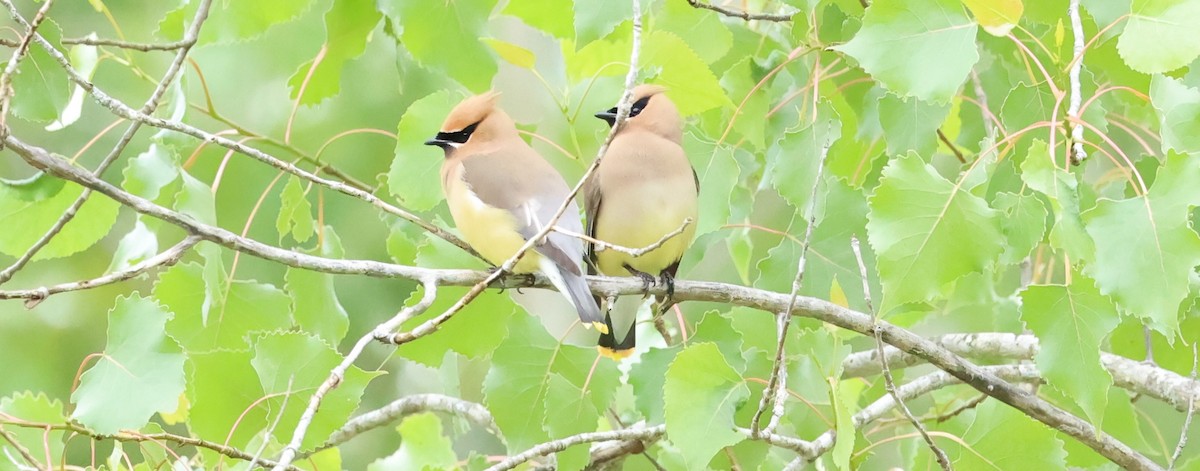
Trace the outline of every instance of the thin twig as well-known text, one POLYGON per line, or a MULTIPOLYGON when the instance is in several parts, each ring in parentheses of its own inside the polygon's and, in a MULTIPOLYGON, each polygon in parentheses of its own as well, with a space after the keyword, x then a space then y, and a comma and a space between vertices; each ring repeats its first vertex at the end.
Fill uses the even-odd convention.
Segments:
POLYGON ((9 432, 0 427, 0 437, 7 441, 29 465, 38 470, 49 469, 48 467, 42 465, 31 453, 24 445, 17 441, 15 437, 9 432))
POLYGON ((726 16, 740 18, 747 21, 758 20, 777 22, 788 22, 792 21, 792 15, 788 14, 779 14, 751 13, 743 11, 735 11, 697 0, 686 0, 692 7, 710 10, 726 16))
POLYGON ((291 440, 281 453, 278 463, 273 466, 273 471, 281 471, 289 466, 300 450, 303 440, 324 396, 341 384, 347 371, 372 341, 382 335, 392 332, 408 320, 424 312, 435 300, 437 292, 437 284, 432 279, 421 280, 424 292, 421 299, 415 304, 401 310, 389 320, 376 326, 373 330, 360 338, 341 363, 331 371, 328 377, 317 389, 310 398, 308 405, 298 421, 291 440))
MULTIPOLYGON (((143 106, 140 112, 146 115, 152 114, 157 108, 160 100, 181 69, 188 53, 197 40, 202 26, 207 17, 212 0, 203 0, 198 7, 191 24, 185 35, 184 42, 162 78, 143 106)), ((93 192, 90 188, 86 188, 76 199, 38 240, 10 266, 0 272, 0 284, 4 284, 30 261, 43 248, 51 242, 74 217, 93 192)), ((142 125, 142 122, 134 120, 130 125, 114 147, 95 169, 93 174, 99 178, 119 157, 142 125)), ((7 7, 18 22, 25 23, 10 0, 0 0, 7 7)), ((52 46, 39 36, 39 43, 56 53, 52 46)), ((32 30, 30 36, 36 36, 32 30)), ((4 128, 1 121, 0 128, 4 128)), ((47 1, 46 6, 51 2, 47 1)))
MULTIPOLYGON (((1169 461, 1167 471, 1173 470, 1187 443, 1188 439, 1188 434, 1195 411, 1195 396, 1193 395, 1188 402, 1188 408, 1182 428, 1179 441, 1169 461)), ((1190 380, 1194 383, 1197 379, 1197 365, 1199 357, 1197 355, 1197 345, 1193 343, 1192 347, 1193 353, 1193 367, 1191 371, 1190 380)))
POLYGON ((851 235, 851 248, 856 258, 864 288, 866 303, 876 325, 874 330, 877 351, 879 356, 886 390, 893 397, 896 404, 906 418, 913 424, 935 456, 937 461, 943 470, 948 471, 952 470, 949 458, 942 449, 938 447, 921 422, 916 418, 898 393, 894 379, 888 366, 884 352, 884 343, 882 337, 882 331, 878 323, 878 314, 873 308, 870 299, 866 266, 861 255, 860 245, 856 236, 851 235))
MULTIPOLYGON (((207 449, 230 458, 246 461, 250 461, 254 457, 248 453, 234 447, 197 438, 177 435, 170 433, 161 433, 145 434, 132 431, 124 431, 109 435, 99 434, 84 427, 70 422, 59 424, 31 422, 20 420, 11 420, 0 417, 0 423, 7 424, 19 427, 67 431, 90 437, 96 440, 113 440, 123 442, 160 442, 165 441, 187 446, 207 449)), ((269 466, 275 465, 274 461, 259 459, 259 463, 269 466)), ((300 469, 293 466, 288 466, 287 471, 300 471, 300 469)))
MULTIPOLYGON (((15 92, 12 87, 12 78, 17 72, 18 65, 27 52, 31 41, 37 33, 37 29, 45 18, 48 11, 53 3, 53 0, 45 0, 42 6, 36 13, 32 21, 28 23, 21 20, 28 30, 22 37, 13 54, 0 76, 0 136, 5 135, 9 132, 7 124, 7 118, 13 96, 15 92)), ((20 19, 20 13, 10 3, 10 11, 15 19, 20 19)))
POLYGON ((970 72, 970 78, 972 82, 975 97, 983 115, 982 120, 986 136, 994 138, 996 129, 991 119, 995 116, 989 108, 987 95, 980 77, 976 70, 973 67, 970 72))
POLYGON ((188 250, 202 240, 199 236, 190 236, 163 252, 145 260, 126 269, 111 273, 92 279, 66 283, 45 287, 22 290, 0 291, 0 300, 9 299, 26 299, 25 307, 31 309, 51 295, 65 292, 90 289, 131 279, 157 267, 169 267, 178 262, 188 250))
MULTIPOLYGON (((818 193, 822 180, 825 163, 832 142, 826 141, 823 146, 817 164, 816 177, 811 191, 808 211, 809 215, 805 233, 797 263, 797 272, 792 283, 788 306, 777 320, 777 350, 768 384, 763 391, 760 403, 752 419, 750 428, 756 435, 762 430, 769 434, 774 430, 785 411, 787 373, 785 362, 785 347, 787 335, 796 298, 802 285, 805 272, 807 255, 816 223, 818 193), (773 405, 772 414, 765 429, 760 428, 760 420, 769 403, 773 405)), ((814 119, 813 127, 818 125, 814 119)))
MULTIPOLYGON (((1085 47, 1085 38, 1079 9, 1080 5, 1080 0, 1070 0, 1068 12, 1071 22, 1074 41, 1072 66, 1069 71, 1070 93, 1068 113, 1068 117, 1074 120, 1081 119, 1080 114, 1082 95, 1080 75, 1083 61, 1082 57, 1085 47)), ((1083 148, 1083 125, 1074 123, 1071 127, 1071 164, 1078 165, 1087 158, 1087 154, 1083 148)))
POLYGON ((967 163, 965 158, 963 154, 953 142, 948 139, 948 138, 940 128, 936 129, 936 133, 940 141, 946 145, 952 152, 959 161, 964 164, 967 163))
POLYGON ((657 241, 644 247, 638 248, 630 248, 614 244, 604 241, 573 231, 568 230, 556 225, 553 230, 568 236, 577 238, 585 242, 598 246, 596 251, 607 250, 613 250, 627 254, 633 257, 640 257, 652 251, 657 249, 673 238, 682 234, 685 230, 694 221, 690 216, 683 221, 680 227, 665 235, 657 241))
POLYGON ((311 452, 302 453, 297 457, 302 459, 318 452, 344 443, 363 433, 393 422, 403 417, 420 412, 433 411, 449 413, 463 418, 497 435, 499 431, 489 411, 482 405, 454 397, 437 394, 420 394, 401 398, 381 408, 357 416, 346 423, 343 427, 331 434, 326 443, 311 452))
POLYGON ((379 338, 379 340, 400 345, 430 334, 484 291, 487 286, 501 278, 504 274, 510 272, 525 252, 540 242, 551 232, 582 187, 591 179, 604 157, 616 134, 624 125, 630 113, 632 105, 632 90, 636 81, 642 30, 640 0, 632 0, 633 12, 630 67, 626 77, 624 91, 617 107, 618 111, 610 132, 598 151, 597 156, 574 187, 566 196, 555 213, 540 231, 530 238, 507 260, 485 279, 474 285, 453 305, 442 313, 407 332, 402 332, 386 337, 379 338))
POLYGON ((514 468, 534 458, 565 450, 572 446, 585 443, 619 440, 648 440, 657 438, 665 432, 665 424, 648 428, 635 428, 612 431, 583 433, 537 445, 521 453, 509 457, 503 461, 490 467, 485 471, 506 471, 514 468))
MULTIPOLYGON (((82 37, 78 38, 66 38, 61 41, 62 44, 67 45, 108 46, 145 52, 154 51, 171 51, 186 47, 190 47, 194 42, 186 40, 187 39, 168 43, 139 43, 112 39, 88 37, 82 37)), ((20 43, 17 41, 0 38, 0 46, 7 47, 18 47, 20 43)))

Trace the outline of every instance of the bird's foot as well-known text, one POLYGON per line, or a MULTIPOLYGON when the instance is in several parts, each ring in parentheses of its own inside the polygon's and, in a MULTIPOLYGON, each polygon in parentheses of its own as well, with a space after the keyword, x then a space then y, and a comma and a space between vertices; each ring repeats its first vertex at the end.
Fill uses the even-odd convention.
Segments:
POLYGON ((627 264, 624 264, 624 268, 633 276, 640 279, 642 283, 643 298, 648 297, 650 293, 650 287, 656 283, 655 277, 651 274, 640 271, 627 264))
POLYGON ((660 283, 665 284, 666 291, 665 295, 660 299, 656 313, 656 317, 662 317, 675 303, 674 298, 675 284, 674 275, 669 271, 663 271, 660 275, 660 283))
POLYGON ((509 271, 504 271, 501 267, 497 266, 487 269, 489 276, 494 275, 498 272, 500 273, 489 285, 489 287, 498 287, 503 294, 511 285, 516 284, 515 290, 522 295, 521 287, 533 284, 535 279, 532 274, 516 273, 509 271))

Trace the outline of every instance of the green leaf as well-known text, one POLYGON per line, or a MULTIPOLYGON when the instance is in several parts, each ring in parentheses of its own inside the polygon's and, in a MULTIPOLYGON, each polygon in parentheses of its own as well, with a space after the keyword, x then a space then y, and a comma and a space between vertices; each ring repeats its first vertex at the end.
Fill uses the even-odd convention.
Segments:
POLYGON ((1092 423, 1099 429, 1102 424, 1112 378, 1100 363, 1100 349, 1102 341, 1119 324, 1120 316, 1112 300, 1100 294, 1092 280, 1076 272, 1069 286, 1046 285, 1030 286, 1021 292, 1022 308, 1021 318, 1041 341, 1041 347, 1035 359, 1039 368, 1050 385, 1058 389, 1079 405, 1092 423))
MULTIPOLYGON (((50 424, 66 424, 68 420, 64 412, 62 402, 56 399, 52 401, 44 392, 35 393, 28 391, 15 393, 0 399, 0 416, 26 422, 50 424)), ((62 456, 64 447, 63 438, 66 431, 49 429, 6 426, 6 431, 29 451, 35 457, 49 456, 54 457, 62 456)), ((12 448, 10 442, 4 441, 0 443, 0 455, 5 456, 3 463, 8 464, 8 457, 18 457, 18 451, 12 448)))
POLYGON ((1081 213, 1078 182, 1074 174, 1054 166, 1050 160, 1049 151, 1045 142, 1035 139, 1030 147, 1029 153, 1021 163, 1021 179, 1032 189, 1046 196, 1054 213, 1054 224, 1048 237, 1052 246, 1065 251, 1074 260, 1090 260, 1096 250, 1092 239, 1085 230, 1081 213))
MULTIPOLYGON (((1065 469, 1066 453, 1063 449, 1063 444, 1054 431, 1014 409, 998 401, 987 401, 979 406, 973 422, 963 438, 974 451, 962 449, 955 461, 956 468, 967 469, 1027 469, 1050 470, 1065 469)), ((947 447, 947 451, 958 449, 957 445, 949 441, 939 441, 939 445, 947 447)))
POLYGON ((457 457, 453 449, 451 440, 444 435, 440 417, 430 412, 425 412, 405 417, 396 430, 400 433, 401 445, 395 453, 372 463, 367 467, 368 471, 435 470, 457 469, 457 457))
MULTIPOLYGON (((215 2, 200 35, 200 43, 224 43, 248 40, 264 34, 273 26, 293 20, 306 10, 312 2, 303 0, 257 0, 252 2, 230 1, 215 2)), ((158 34, 170 40, 182 40, 185 28, 189 27, 200 1, 187 1, 179 8, 168 13, 158 24, 158 34)))
POLYGON ((133 194, 151 200, 157 199, 161 190, 176 179, 180 174, 178 155, 167 146, 156 143, 152 143, 146 151, 129 160, 123 172, 124 178, 122 182, 122 188, 133 194))
MULTIPOLYGON (((764 72, 757 65, 752 57, 748 57, 731 66, 720 79, 720 84, 729 96, 740 97, 746 97, 739 113, 728 118, 732 121, 731 136, 740 136, 745 140, 745 144, 754 149, 762 149, 766 142, 767 119, 757 119, 767 115, 771 105, 769 97, 764 93, 749 93, 761 79, 764 72)), ((669 1, 668 6, 675 3, 669 1)), ((736 142, 736 138, 730 140, 736 142)))
MULTIPOLYGON (((7 182, 0 183, 0 219, 7 227, 21 229, 0 231, 0 253, 16 257, 22 255, 47 232, 83 192, 83 188, 75 185, 62 185, 51 181, 54 177, 36 177, 27 185, 10 186, 7 182)), ((65 257, 82 251, 96 244, 110 231, 116 220, 120 206, 112 200, 102 196, 93 196, 82 205, 72 220, 40 251, 36 254, 33 260, 42 260, 65 257)))
POLYGON ((1117 48, 1122 59, 1134 70, 1149 74, 1168 72, 1187 65, 1200 55, 1200 30, 1194 26, 1200 22, 1200 0, 1132 0, 1130 16, 1118 41, 1117 48))
POLYGON ((619 24, 633 17, 632 9, 626 5, 605 2, 579 1, 574 3, 574 12, 575 40, 576 50, 598 39, 608 36, 619 24))
POLYGON ((1021 263, 1042 240, 1045 234, 1047 219, 1049 213, 1040 199, 1031 195, 1007 193, 998 193, 993 203, 996 209, 1003 212, 1004 216, 1000 221, 1000 226, 1006 240, 1001 258, 1001 263, 1012 265, 1021 263))
POLYGON ((501 12, 521 19, 530 26, 541 30, 557 38, 564 39, 572 39, 575 33, 574 24, 573 0, 565 0, 550 2, 539 0, 510 0, 501 12))
POLYGON ((388 173, 388 183, 391 194, 397 197, 404 207, 418 211, 424 211, 432 208, 443 199, 440 184, 440 168, 444 160, 441 149, 420 144, 435 135, 449 112, 459 102, 446 91, 439 91, 416 101, 405 112, 398 125, 398 137, 395 156, 388 173))
POLYGON ((324 16, 326 33, 326 39, 324 47, 325 54, 321 62, 313 69, 313 61, 308 61, 301 65, 288 81, 291 92, 290 97, 295 100, 302 89, 304 94, 300 99, 300 104, 313 105, 337 94, 339 90, 342 71, 346 63, 364 53, 369 36, 382 17, 373 0, 336 0, 324 16))
POLYGON ((453 2, 435 2, 390 0, 383 3, 381 7, 390 18, 402 27, 399 46, 408 50, 416 60, 425 65, 445 72, 452 78, 476 93, 487 90, 497 70, 495 60, 478 38, 487 36, 487 20, 498 0, 457 0, 453 2))
POLYGON ((618 381, 619 373, 614 362, 602 358, 596 365, 598 353, 594 349, 562 344, 550 336, 535 317, 522 315, 509 322, 509 337, 493 352, 492 365, 483 383, 484 403, 492 413, 498 427, 502 431, 511 452, 518 452, 548 440, 546 411, 552 376, 560 376, 578 390, 586 389, 586 396, 596 410, 607 410, 612 400, 618 381))
MULTIPOLYGON (((342 305, 334 288, 334 275, 308 270, 288 267, 285 274, 286 289, 291 300, 294 319, 303 331, 317 335, 332 345, 337 345, 345 336, 349 327, 348 314, 342 305)), ((324 229, 324 236, 321 246, 311 254, 328 258, 339 259, 345 256, 341 241, 331 226, 324 229)))
POLYGON ((668 348, 651 348, 646 352, 642 354, 638 362, 631 367, 628 382, 632 384, 637 411, 650 423, 662 423, 664 419, 664 410, 663 389, 666 373, 669 366, 681 349, 678 345, 668 348))
POLYGON ((244 281, 234 281, 228 286, 220 285, 210 288, 204 279, 204 268, 195 263, 183 263, 170 268, 161 275, 154 289, 154 296, 175 314, 167 324, 167 332, 189 352, 208 351, 216 349, 245 349, 249 347, 248 338, 249 333, 289 328, 292 324, 290 314, 290 300, 286 294, 270 285, 244 281), (208 298, 212 298, 210 312, 205 313, 204 306, 208 298))
POLYGON ((1188 296, 1190 276, 1195 266, 1200 265, 1200 238, 1189 225, 1190 209, 1200 202, 1200 193, 1194 191, 1200 183, 1200 167, 1191 156, 1172 154, 1160 170, 1148 194, 1123 200, 1100 199, 1094 208, 1082 214, 1086 229, 1096 244, 1095 261, 1085 266, 1085 272, 1094 278, 1101 292, 1112 296, 1119 306, 1134 315, 1149 321, 1150 326, 1171 338, 1178 330, 1180 303, 1188 296))
POLYGON ((4 188, 9 196, 21 201, 30 202, 37 202, 57 195, 65 186, 67 181, 40 171, 25 179, 13 180, 0 178, 0 187, 4 188))
POLYGON ((501 58, 510 63, 519 67, 527 69, 532 69, 536 62, 536 58, 532 51, 517 45, 497 39, 491 38, 481 38, 479 39, 493 49, 501 58))
POLYGON ((132 230, 125 235, 119 242, 107 271, 112 272, 124 270, 157 254, 158 248, 158 242, 155 233, 148 229, 139 215, 132 230))
POLYGON ((867 9, 861 30, 847 43, 832 48, 854 57, 864 69, 891 91, 903 97, 914 96, 924 101, 947 102, 954 96, 979 58, 975 42, 977 27, 966 14, 958 0, 877 0, 867 9))
MULTIPOLYGON (((277 430, 294 430, 312 395, 343 358, 336 350, 316 337, 297 332, 276 332, 259 338, 254 345, 254 356, 250 363, 257 373, 264 392, 271 397, 264 402, 270 412, 273 420, 278 420, 277 430)), ((301 449, 307 450, 324 443, 331 433, 343 426, 357 407, 368 382, 380 373, 368 373, 352 365, 346 372, 336 388, 325 395, 304 439, 301 449)))
POLYGON ((141 428, 158 411, 170 412, 177 408, 179 395, 185 390, 184 367, 184 356, 178 343, 166 335, 164 327, 170 314, 155 301, 135 295, 128 297, 119 297, 110 313, 106 349, 94 366, 82 375, 79 386, 71 396, 76 406, 71 418, 101 434, 113 434, 120 430, 141 428))
POLYGON ((887 154, 891 156, 904 154, 911 150, 916 152, 926 160, 930 159, 938 146, 937 131, 949 114, 951 107, 949 103, 933 103, 915 99, 903 99, 889 93, 879 99, 879 118, 887 143, 887 154))
POLYGON ((661 10, 654 18, 654 29, 673 33, 685 41, 705 63, 711 64, 725 56, 733 46, 733 35, 721 20, 721 16, 703 9, 693 7, 686 2, 669 2, 661 2, 661 10))
POLYGON ((840 469, 851 469, 850 459, 855 447, 855 439, 857 434, 853 424, 853 416, 858 397, 865 385, 860 382, 845 382, 834 379, 829 379, 831 389, 829 395, 835 416, 835 431, 840 439, 836 441, 831 452, 835 465, 840 469))
POLYGON ((210 225, 217 225, 217 215, 214 195, 210 187, 185 171, 180 173, 182 180, 182 185, 175 199, 174 209, 194 218, 198 221, 210 225))
POLYGON ((712 142, 703 139, 692 132, 685 134, 684 147, 699 180, 700 193, 698 200, 699 211, 696 223, 696 238, 700 237, 718 229, 728 221, 730 214, 730 196, 738 180, 738 167, 734 155, 735 150, 728 147, 718 147, 712 142))
POLYGON ((1157 112, 1161 129, 1161 150, 1165 153, 1173 149, 1178 152, 1200 152, 1200 90, 1187 86, 1180 81, 1166 76, 1156 75, 1151 80, 1149 92, 1154 107, 1157 112))
MULTIPOLYGON (((667 93, 675 103, 683 116, 698 114, 716 107, 733 105, 721 87, 717 78, 707 65, 686 42, 674 34, 663 31, 656 31, 646 36, 641 55, 646 67, 656 67, 660 72, 653 82, 667 87, 667 93)), ((607 3, 599 2, 606 8, 612 8, 607 3)))
POLYGON ((820 156, 822 151, 841 138, 841 124, 839 118, 827 101, 823 101, 818 105, 820 121, 807 126, 798 133, 785 133, 768 152, 768 172, 773 186, 798 212, 806 221, 809 212, 813 186, 817 184, 818 166, 822 164, 820 156))
MULTIPOLYGON (((592 401, 587 398, 587 391, 573 385, 561 375, 551 374, 549 381, 545 406, 546 429, 550 436, 558 438, 595 431, 600 414, 592 401)), ((589 444, 579 444, 556 454, 558 470, 580 470, 589 463, 589 444)))
POLYGON ((265 396, 257 374, 250 364, 252 353, 248 350, 227 350, 201 353, 188 351, 188 369, 190 373, 188 384, 188 397, 190 401, 188 424, 189 431, 197 436, 208 437, 221 437, 226 445, 240 448, 245 447, 260 431, 269 427, 278 409, 268 409, 265 401, 259 401, 265 396))
POLYGON ((697 343, 689 346, 677 355, 667 371, 664 386, 666 432, 669 439, 681 452, 689 469, 703 469, 720 449, 741 442, 745 437, 733 430, 735 411, 741 407, 749 397, 749 391, 742 378, 726 361, 715 343, 697 343))
MULTIPOLYGON (((70 97, 55 121, 48 125, 45 129, 52 132, 61 130, 75 123, 81 117, 82 109, 87 93, 81 85, 73 85, 70 97)), ((94 73, 99 62, 99 55, 97 46, 79 44, 74 46, 69 50, 68 57, 71 64, 79 74, 89 81, 93 79, 94 73)), ((94 37, 94 33, 88 36, 94 37)))
POLYGON ((281 202, 280 211, 276 221, 276 228, 281 240, 291 234, 297 243, 303 243, 309 240, 315 233, 315 223, 311 213, 312 209, 311 203, 307 199, 304 189, 298 177, 291 176, 280 195, 281 202))
POLYGON ((1020 20, 1024 7, 1021 0, 963 0, 963 4, 968 8, 975 17, 976 21, 990 34, 1001 37, 1007 35, 1020 20))
MULTIPOLYGON (((39 123, 48 123, 60 118, 60 111, 64 109, 70 99, 71 84, 65 72, 55 59, 38 44, 31 43, 25 56, 18 66, 17 73, 12 79, 12 113, 20 118, 39 123)), ((54 19, 46 19, 37 29, 38 34, 51 43, 56 49, 61 50, 62 30, 54 19)))
POLYGON ((879 187, 869 201, 870 209, 867 226, 870 243, 878 257, 878 269, 883 287, 883 299, 879 309, 882 314, 903 303, 927 301, 942 293, 942 286, 966 274, 981 271, 993 263, 1002 250, 1003 239, 998 228, 998 212, 988 207, 984 200, 963 190, 960 186, 946 180, 911 151, 907 156, 892 160, 884 171, 879 187))

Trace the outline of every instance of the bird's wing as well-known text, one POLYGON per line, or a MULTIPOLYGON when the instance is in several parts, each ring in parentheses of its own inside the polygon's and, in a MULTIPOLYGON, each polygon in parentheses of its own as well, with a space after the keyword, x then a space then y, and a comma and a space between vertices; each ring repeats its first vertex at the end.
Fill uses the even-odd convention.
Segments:
MULTIPOLYGON (((463 159, 463 178, 474 195, 487 205, 506 210, 514 217, 517 232, 526 239, 533 237, 550 221, 569 192, 568 188, 561 175, 530 148, 524 147, 515 155, 497 155, 493 153, 476 154, 463 159)), ((580 262, 583 254, 582 241, 558 232, 551 232, 535 249, 575 276, 581 275, 580 262)), ((556 224, 560 227, 577 233, 583 231, 580 223, 578 205, 572 202, 556 224)))

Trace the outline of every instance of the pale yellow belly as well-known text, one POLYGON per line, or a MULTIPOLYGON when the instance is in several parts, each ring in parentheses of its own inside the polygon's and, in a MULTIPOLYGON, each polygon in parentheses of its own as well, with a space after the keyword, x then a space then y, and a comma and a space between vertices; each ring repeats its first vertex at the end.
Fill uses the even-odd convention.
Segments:
POLYGON ((612 276, 628 276, 629 272, 623 267, 627 264, 637 270, 657 276, 663 270, 680 259, 694 237, 697 208, 695 195, 672 194, 661 186, 643 188, 618 194, 606 194, 595 228, 595 235, 598 239, 618 245, 636 249, 653 244, 680 227, 685 219, 692 218, 693 222, 680 234, 675 236, 656 249, 638 257, 611 249, 598 251, 596 255, 598 268, 602 273, 612 276))
MULTIPOLYGON (((448 195, 451 200, 450 209, 456 224, 464 239, 487 260, 493 264, 499 266, 516 253, 527 241, 515 230, 516 224, 514 217, 506 210, 481 205, 476 198, 467 194, 461 186, 457 185, 452 194, 448 195)), ((531 273, 537 271, 540 255, 535 250, 528 250, 512 271, 519 273, 531 273)))

